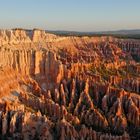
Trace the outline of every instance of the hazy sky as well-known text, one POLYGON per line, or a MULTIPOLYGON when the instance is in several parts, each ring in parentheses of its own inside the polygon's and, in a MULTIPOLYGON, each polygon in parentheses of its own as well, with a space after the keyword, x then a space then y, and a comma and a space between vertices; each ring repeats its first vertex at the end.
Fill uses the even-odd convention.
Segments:
POLYGON ((87 31, 96 31, 107 30, 130 29, 140 29, 140 0, 0 0, 0 28, 13 28, 17 27, 33 29, 31 28, 40 28, 50 30, 64 30, 87 31))

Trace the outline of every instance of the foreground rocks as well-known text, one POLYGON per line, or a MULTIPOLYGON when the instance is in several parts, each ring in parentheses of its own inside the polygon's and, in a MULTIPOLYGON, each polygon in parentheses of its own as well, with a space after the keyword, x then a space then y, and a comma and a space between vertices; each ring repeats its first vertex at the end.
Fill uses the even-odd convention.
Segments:
POLYGON ((97 140, 120 140, 139 139, 140 133, 140 72, 139 57, 140 41, 117 39, 110 37, 80 37, 60 37, 41 30, 26 31, 19 29, 13 30, 1 30, 0 33, 0 112, 0 139, 35 140, 49 140, 58 139, 63 140, 67 139, 78 140, 82 139, 97 140))

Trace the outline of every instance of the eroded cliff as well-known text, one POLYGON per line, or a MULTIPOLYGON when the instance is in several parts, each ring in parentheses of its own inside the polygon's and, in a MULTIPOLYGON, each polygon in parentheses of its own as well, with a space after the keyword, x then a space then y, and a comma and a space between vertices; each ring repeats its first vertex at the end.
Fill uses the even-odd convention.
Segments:
POLYGON ((38 139, 42 140, 49 139, 77 139, 106 140, 110 139, 115 140, 121 140, 138 139, 140 135, 140 66, 139 62, 140 54, 140 41, 124 39, 118 39, 111 37, 62 37, 47 33, 44 31, 36 29, 32 31, 28 31, 20 29, 16 29, 12 30, 1 30, 0 33, 0 112, 0 139, 10 139, 27 140, 38 139))

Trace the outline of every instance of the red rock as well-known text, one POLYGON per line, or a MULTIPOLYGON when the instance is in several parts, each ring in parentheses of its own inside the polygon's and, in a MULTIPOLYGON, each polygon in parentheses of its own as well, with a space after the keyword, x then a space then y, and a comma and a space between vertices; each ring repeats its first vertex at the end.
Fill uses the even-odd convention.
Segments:
POLYGON ((111 37, 76 37, 72 36, 64 37, 50 34, 43 30, 35 29, 31 32, 21 29, 16 29, 14 30, 0 30, 0 111, 0 135, 10 134, 10 135, 14 140, 16 136, 18 139, 52 139, 83 139, 99 140, 103 139, 122 140, 130 140, 130 132, 132 137, 138 138, 137 128, 140 126, 140 99, 139 95, 140 91, 140 80, 139 76, 140 70, 139 63, 135 56, 139 59, 140 53, 140 42, 135 40, 125 39, 119 39, 111 37), (129 124, 133 124, 132 129, 129 124), (133 133, 133 128, 136 134, 133 133))

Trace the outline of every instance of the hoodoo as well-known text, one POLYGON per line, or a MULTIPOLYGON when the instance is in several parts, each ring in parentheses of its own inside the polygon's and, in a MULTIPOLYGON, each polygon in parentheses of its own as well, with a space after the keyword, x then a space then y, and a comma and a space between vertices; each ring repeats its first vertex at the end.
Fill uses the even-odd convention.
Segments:
POLYGON ((16 29, 12 30, 0 30, 0 139, 9 140, 7 139, 22 140, 78 140, 82 139, 97 140, 119 140, 140 139, 140 54, 140 41, 132 39, 121 39, 113 37, 92 37, 60 36, 48 33, 46 31, 35 29, 31 31, 22 29, 16 29))

